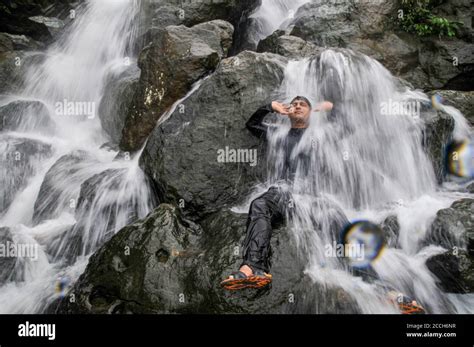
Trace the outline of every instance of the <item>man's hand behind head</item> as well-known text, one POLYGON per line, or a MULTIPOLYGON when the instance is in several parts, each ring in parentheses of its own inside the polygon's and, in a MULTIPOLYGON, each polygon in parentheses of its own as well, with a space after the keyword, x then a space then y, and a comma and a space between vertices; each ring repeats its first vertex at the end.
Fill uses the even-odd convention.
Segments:
POLYGON ((289 115, 291 110, 291 106, 275 101, 273 101, 271 105, 274 112, 284 115, 289 115))
POLYGON ((322 101, 324 102, 319 103, 314 110, 314 111, 318 112, 319 111, 328 111, 332 110, 334 104, 328 101, 322 101))

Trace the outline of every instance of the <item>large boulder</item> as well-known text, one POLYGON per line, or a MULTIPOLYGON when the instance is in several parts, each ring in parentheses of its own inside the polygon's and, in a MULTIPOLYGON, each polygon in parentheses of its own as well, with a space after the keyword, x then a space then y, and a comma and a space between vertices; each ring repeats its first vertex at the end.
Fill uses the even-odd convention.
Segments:
POLYGON ((438 279, 438 284, 445 292, 464 293, 470 293, 474 292, 474 211, 474 199, 465 198, 454 202, 449 208, 438 211, 435 219, 431 225, 424 239, 420 246, 437 245, 446 249, 447 251, 431 257, 426 261, 426 265, 438 279))
POLYGON ((14 101, 4 106, 0 107, 0 131, 9 131, 30 132, 28 131, 40 132, 44 134, 50 134, 54 132, 55 126, 54 120, 52 120, 48 109, 42 102, 36 101, 25 101, 14 101))
POLYGON ((369 38, 358 38, 348 47, 362 52, 378 60, 395 75, 407 80, 416 87, 425 90, 438 89, 473 90, 472 82, 474 58, 474 44, 457 38, 441 39, 434 37, 420 38, 397 30, 387 32, 384 36, 377 40, 369 38))
POLYGON ((196 91, 181 103, 177 109, 158 125, 150 136, 140 159, 140 165, 157 185, 162 201, 173 201, 184 210, 185 214, 201 217, 233 204, 246 195, 254 185, 264 163, 264 157, 258 147, 261 142, 245 128, 245 123, 258 108, 271 101, 283 78, 286 60, 278 55, 262 54, 246 51, 234 57, 223 60, 214 74, 204 80, 196 91), (236 160, 218 161, 218 153, 238 149, 250 154, 257 152, 258 156, 256 164, 252 167, 250 162, 241 163, 236 160))
POLYGON ((291 27, 291 35, 297 36, 314 43, 319 46, 342 47, 350 47, 351 42, 360 38, 374 38, 379 37, 386 31, 393 28, 393 22, 386 19, 395 14, 398 8, 398 2, 394 0, 374 2, 345 1, 341 2, 309 2, 298 9, 291 27))
POLYGON ((193 252, 192 247, 195 242, 195 234, 200 230, 193 225, 187 223, 175 214, 175 209, 168 205, 161 205, 143 223, 136 223, 124 228, 103 247, 91 257, 89 264, 85 271, 76 284, 73 291, 76 297, 76 302, 71 304, 66 299, 58 312, 121 313, 140 313, 177 312, 182 305, 179 300, 179 295, 183 293, 187 294, 186 287, 182 281, 186 276, 185 265, 195 263, 199 255, 193 252))
POLYGON ((36 174, 41 162, 51 156, 53 152, 51 145, 38 140, 2 135, 0 138, 0 151, 2 154, 2 164, 0 167, 0 214, 4 212, 9 206, 18 192, 25 187, 29 179, 36 174))
POLYGON ((292 235, 286 228, 276 230, 272 238, 272 273, 275 279, 270 287, 258 290, 245 290, 238 292, 227 292, 220 287, 219 282, 241 263, 240 246, 244 236, 245 216, 228 211, 222 211, 205 221, 201 227, 183 218, 176 207, 163 203, 144 220, 124 228, 92 257, 85 271, 69 294, 74 294, 74 303, 68 297, 60 303, 57 311, 61 313, 268 313, 356 313, 358 308, 346 292, 339 288, 321 288, 312 282, 304 272, 304 263, 299 259, 292 235))
POLYGON ((138 64, 141 70, 140 81, 127 115, 122 140, 119 147, 126 151, 136 151, 141 147, 163 113, 167 110, 178 100, 186 95, 194 83, 215 69, 220 60, 225 56, 229 48, 233 30, 231 24, 220 20, 201 24, 190 28, 183 26, 169 26, 163 29, 159 29, 152 44, 148 46, 141 52, 138 64))
POLYGON ((474 293, 474 256, 463 250, 451 250, 431 257, 426 261, 426 265, 431 272, 436 276, 438 285, 444 292, 465 294, 466 293, 474 293))
POLYGON ((260 41, 257 47, 257 52, 266 52, 278 54, 291 59, 300 59, 321 53, 325 49, 302 39, 298 37, 289 35, 281 35, 282 31, 276 31, 275 33, 260 41))
POLYGON ((474 213, 474 199, 465 198, 454 202, 449 208, 443 209, 437 212, 436 217, 430 227, 420 246, 437 245, 447 249, 451 249, 455 247, 459 248, 459 249, 468 247, 473 248, 472 243, 474 239, 474 221, 473 217, 474 213))
POLYGON ((352 2, 333 2, 327 3, 319 2, 310 2, 304 5, 298 10, 291 33, 292 36, 296 36, 322 47, 346 47, 348 41, 359 35, 359 29, 355 12, 356 8, 352 2))

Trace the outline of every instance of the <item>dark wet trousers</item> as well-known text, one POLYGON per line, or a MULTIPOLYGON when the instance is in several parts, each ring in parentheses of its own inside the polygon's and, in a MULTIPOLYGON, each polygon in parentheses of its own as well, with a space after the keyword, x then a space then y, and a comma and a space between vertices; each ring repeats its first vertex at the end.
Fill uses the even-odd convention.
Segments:
POLYGON ((282 223, 286 220, 291 202, 291 195, 287 190, 280 187, 271 187, 265 193, 253 200, 250 206, 246 227, 246 236, 243 243, 243 261, 242 265, 247 265, 254 269, 261 270, 268 273, 270 270, 270 256, 271 250, 270 243, 273 227, 282 223))

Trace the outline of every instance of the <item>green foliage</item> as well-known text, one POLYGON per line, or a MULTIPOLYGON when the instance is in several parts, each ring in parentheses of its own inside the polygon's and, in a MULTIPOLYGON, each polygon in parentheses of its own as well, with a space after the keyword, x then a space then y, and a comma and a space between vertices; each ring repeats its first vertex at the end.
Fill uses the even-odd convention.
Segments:
POLYGON ((399 19, 401 28, 408 32, 417 34, 419 36, 428 36, 433 35, 453 37, 457 35, 459 26, 463 23, 451 21, 445 18, 436 16, 431 12, 436 4, 434 0, 402 0, 401 14, 399 19))

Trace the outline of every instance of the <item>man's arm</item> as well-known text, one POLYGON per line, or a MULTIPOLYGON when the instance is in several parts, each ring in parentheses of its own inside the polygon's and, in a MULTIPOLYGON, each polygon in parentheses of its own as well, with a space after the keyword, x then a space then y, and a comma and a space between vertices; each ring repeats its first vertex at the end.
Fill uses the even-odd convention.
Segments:
POLYGON ((266 134, 268 126, 262 123, 264 119, 269 113, 273 112, 272 104, 270 103, 258 109, 250 118, 246 123, 246 127, 256 136, 261 137, 266 134))
POLYGON ((288 115, 290 111, 290 107, 289 106, 276 101, 275 101, 262 107, 256 111, 246 123, 246 127, 255 135, 259 137, 266 134, 269 126, 263 123, 264 118, 270 113, 274 112, 278 113, 282 115, 288 115))
POLYGON ((317 112, 322 111, 330 111, 332 110, 334 106, 332 102, 328 101, 324 101, 322 102, 317 104, 314 110, 315 111, 317 112))

